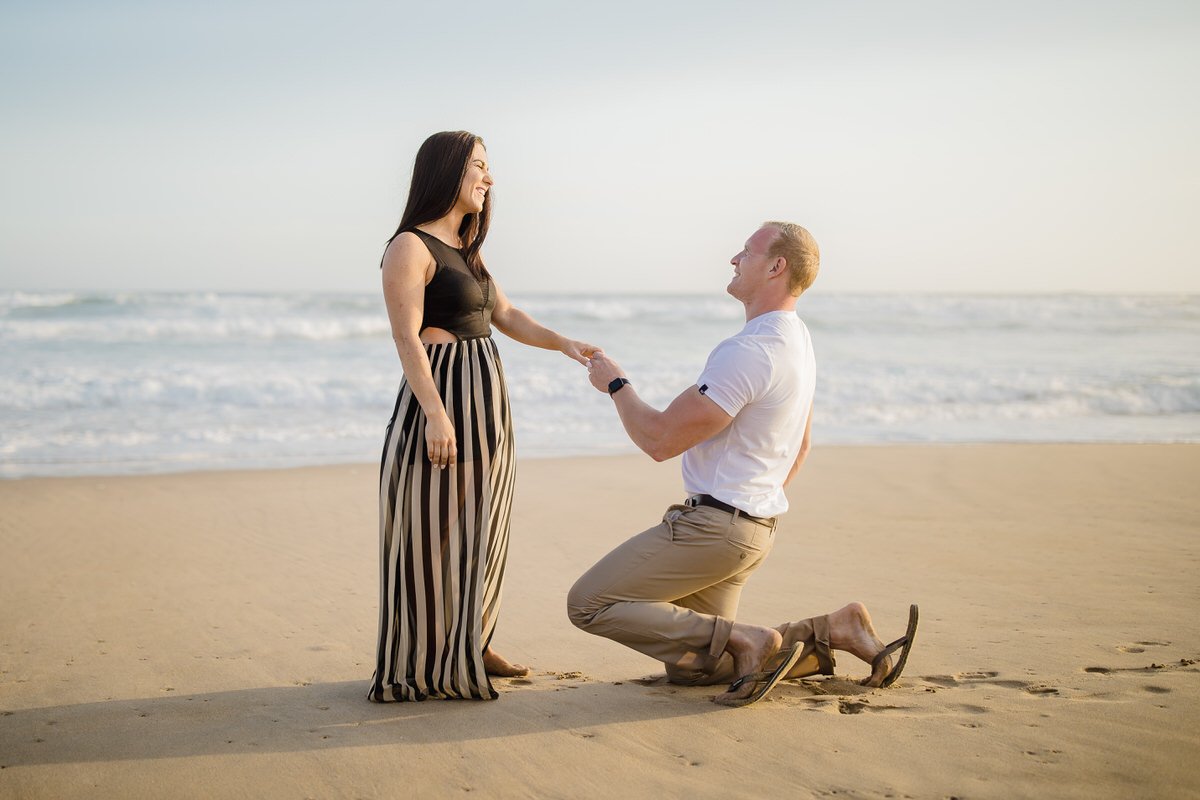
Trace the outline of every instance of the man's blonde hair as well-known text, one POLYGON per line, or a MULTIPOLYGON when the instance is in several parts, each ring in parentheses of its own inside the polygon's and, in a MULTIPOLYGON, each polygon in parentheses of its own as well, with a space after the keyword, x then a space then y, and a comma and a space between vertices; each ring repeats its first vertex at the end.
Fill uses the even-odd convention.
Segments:
POLYGON ((820 256, 818 246, 812 235, 803 227, 794 223, 779 221, 766 221, 761 227, 774 227, 778 232, 767 253, 770 258, 781 257, 785 258, 789 274, 789 289, 792 295, 798 297, 812 285, 819 271, 820 256))

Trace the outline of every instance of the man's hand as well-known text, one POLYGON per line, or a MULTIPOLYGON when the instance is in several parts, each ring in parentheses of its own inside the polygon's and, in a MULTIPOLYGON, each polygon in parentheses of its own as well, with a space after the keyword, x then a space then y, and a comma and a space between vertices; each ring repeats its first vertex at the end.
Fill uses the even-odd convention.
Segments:
POLYGON ((593 386, 600 392, 607 393, 610 382, 619 377, 625 377, 623 370, 617 363, 600 350, 595 350, 588 361, 589 379, 593 386))

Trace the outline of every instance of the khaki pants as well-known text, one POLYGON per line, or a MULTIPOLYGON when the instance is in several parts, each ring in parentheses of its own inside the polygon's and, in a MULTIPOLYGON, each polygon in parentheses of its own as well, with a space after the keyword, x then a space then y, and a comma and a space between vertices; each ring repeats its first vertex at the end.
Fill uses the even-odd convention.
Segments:
MULTIPOLYGON (((771 551, 777 524, 757 522, 708 506, 671 505, 660 524, 633 537, 608 554, 577 581, 568 594, 568 614, 575 625, 585 631, 617 641, 664 663, 670 682, 697 685, 725 683, 736 678, 732 658, 724 652, 745 582, 771 551)), ((800 663, 788 674, 792 677, 819 672, 832 675, 833 661, 828 645, 827 619, 823 617, 778 626, 786 646, 803 641, 807 647, 800 663)))

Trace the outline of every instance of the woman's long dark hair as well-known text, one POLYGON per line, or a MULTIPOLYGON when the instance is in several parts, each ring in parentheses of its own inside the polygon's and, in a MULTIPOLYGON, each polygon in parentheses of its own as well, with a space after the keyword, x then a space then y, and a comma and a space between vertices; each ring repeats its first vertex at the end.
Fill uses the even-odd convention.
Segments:
MULTIPOLYGON (((466 131, 437 132, 427 138, 417 152, 406 206, 396 232, 385 243, 390 244, 399 234, 438 219, 449 213, 455 205, 474 145, 484 141, 478 136, 466 131)), ((489 275, 479 254, 490 225, 491 196, 490 190, 485 196, 481 212, 465 214, 458 233, 464 245, 463 253, 465 261, 478 278, 489 275)))

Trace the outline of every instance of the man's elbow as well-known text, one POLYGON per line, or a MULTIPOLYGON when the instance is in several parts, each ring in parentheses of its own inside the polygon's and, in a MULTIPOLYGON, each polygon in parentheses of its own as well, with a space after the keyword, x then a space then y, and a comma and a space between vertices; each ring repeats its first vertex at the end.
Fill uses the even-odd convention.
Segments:
POLYGON ((681 454, 684 451, 673 443, 665 441, 656 441, 641 449, 655 461, 659 463, 670 460, 681 454))
POLYGON ((667 459, 662 450, 657 442, 635 442, 635 443, 642 452, 656 462, 661 462, 667 459))

